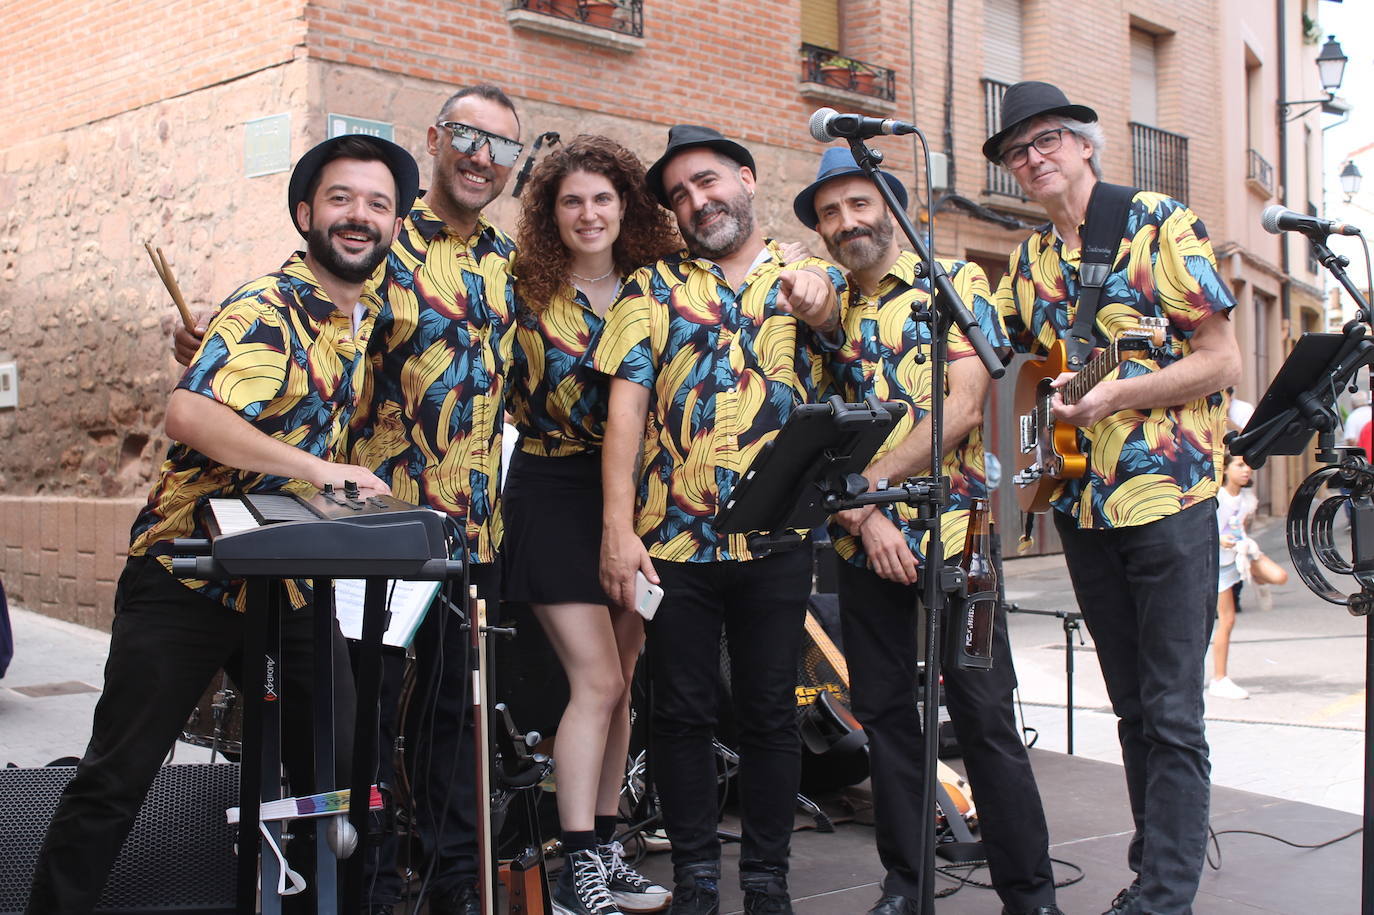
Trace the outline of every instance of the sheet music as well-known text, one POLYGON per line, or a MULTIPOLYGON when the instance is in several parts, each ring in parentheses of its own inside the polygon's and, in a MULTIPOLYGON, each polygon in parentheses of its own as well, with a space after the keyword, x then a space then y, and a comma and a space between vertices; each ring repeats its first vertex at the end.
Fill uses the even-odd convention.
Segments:
POLYGON ((258 527, 257 521, 245 503, 236 498, 213 498, 208 500, 209 507, 222 534, 232 534, 258 527))
MULTIPOLYGON (((402 648, 408 647, 425 614, 438 592, 441 583, 436 581, 418 581, 388 580, 387 585, 387 609, 391 612, 390 623, 383 636, 383 645, 402 648)), ((338 579, 334 581, 336 614, 342 633, 347 639, 361 640, 365 587, 365 581, 361 579, 338 579)))

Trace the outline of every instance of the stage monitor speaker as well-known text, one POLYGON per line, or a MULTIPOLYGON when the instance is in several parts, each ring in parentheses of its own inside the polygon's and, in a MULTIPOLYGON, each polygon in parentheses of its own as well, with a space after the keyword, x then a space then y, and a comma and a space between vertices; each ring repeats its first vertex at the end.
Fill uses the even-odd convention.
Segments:
MULTIPOLYGON (((225 808, 238 805, 238 766, 233 764, 179 764, 162 766, 115 864, 96 911, 107 913, 230 913, 235 911, 235 857, 233 849, 236 828, 226 824, 225 808)), ((23 912, 27 902, 38 853, 61 793, 75 772, 75 767, 0 768, 0 915, 23 912)))

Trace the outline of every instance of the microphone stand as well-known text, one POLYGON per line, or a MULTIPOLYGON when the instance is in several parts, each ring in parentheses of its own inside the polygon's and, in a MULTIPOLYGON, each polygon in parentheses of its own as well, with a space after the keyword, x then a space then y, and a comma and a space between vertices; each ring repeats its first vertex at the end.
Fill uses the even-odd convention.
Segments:
MULTIPOLYGON (((949 501, 949 480, 940 473, 942 459, 944 381, 947 358, 947 335, 951 322, 960 326, 992 377, 1001 378, 1005 370, 983 331, 954 290, 944 269, 936 262, 880 172, 882 154, 867 147, 862 138, 847 139, 857 164, 873 183, 922 262, 916 276, 929 276, 933 293, 930 309, 913 308, 913 319, 931 325, 931 473, 918 506, 918 526, 929 532, 920 582, 920 600, 926 608, 924 681, 922 694, 924 775, 921 806, 924 863, 920 879, 922 915, 934 915, 935 837, 935 786, 937 779, 938 733, 938 696, 940 673, 940 627, 947 608, 947 590, 957 591, 962 583, 962 574, 944 575, 944 549, 940 521, 949 501)), ((945 811, 949 817, 958 816, 957 811, 945 811)))

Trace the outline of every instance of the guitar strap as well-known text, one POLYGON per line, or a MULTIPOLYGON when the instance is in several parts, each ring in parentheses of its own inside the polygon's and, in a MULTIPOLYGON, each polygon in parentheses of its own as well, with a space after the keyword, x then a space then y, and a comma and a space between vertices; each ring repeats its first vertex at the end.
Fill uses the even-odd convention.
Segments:
MULTIPOLYGON (((1073 371, 1081 370, 1091 357, 1094 347, 1094 326, 1103 288, 1115 265, 1116 255, 1126 231, 1126 222, 1130 203, 1137 192, 1136 188, 1098 181, 1092 190, 1081 235, 1082 249, 1079 271, 1079 293, 1075 318, 1065 338, 1065 349, 1068 368, 1073 371)), ((1033 540, 1035 514, 1027 512, 1025 518, 1023 531, 1019 541, 1018 552, 1028 551, 1033 540)))
POLYGON ((1118 249, 1125 232, 1129 204, 1137 192, 1136 188, 1098 181, 1091 194, 1082 234, 1082 253, 1079 271, 1079 295, 1075 319, 1065 340, 1068 368, 1077 372, 1088 362, 1094 347, 1094 325, 1103 287, 1114 266, 1118 249))

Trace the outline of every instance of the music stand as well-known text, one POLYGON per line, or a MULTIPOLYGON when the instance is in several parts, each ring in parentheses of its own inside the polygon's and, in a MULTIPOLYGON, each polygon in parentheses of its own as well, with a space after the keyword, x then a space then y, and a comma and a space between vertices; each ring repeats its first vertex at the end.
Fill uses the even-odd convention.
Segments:
POLYGON ((1364 325, 1353 324, 1342 333, 1307 333, 1301 337, 1268 387, 1243 432, 1227 438, 1232 453, 1243 457, 1251 467, 1259 468, 1270 455, 1296 455, 1304 452, 1314 431, 1334 431, 1338 423, 1333 407, 1336 398, 1361 366, 1374 362, 1374 343, 1367 337, 1364 325))
MULTIPOLYGON (((881 488, 871 492, 862 474, 905 410, 901 404, 879 402, 872 394, 864 404, 848 404, 835 395, 824 404, 799 406, 773 441, 760 453, 718 514, 714 525, 719 532, 747 534, 751 550, 769 550, 801 542, 797 530, 821 526, 830 514, 867 505, 910 504, 918 508, 918 523, 931 531, 939 526, 938 506, 948 504, 948 477, 912 478, 894 487, 878 480, 881 488)), ((923 749, 925 778, 922 788, 922 811, 926 862, 922 876, 922 910, 932 914, 935 846, 935 818, 938 748, 939 627, 944 601, 937 606, 927 606, 926 627, 927 654, 923 690, 923 749)), ((919 596, 933 590, 957 594, 964 586, 963 570, 928 558, 921 571, 924 584, 916 591, 919 596), (930 569, 939 570, 938 581, 928 578, 930 569)), ((952 827, 959 814, 951 805, 946 809, 952 827)), ((950 858, 961 856, 952 848, 950 858)), ((916 611, 923 601, 918 595, 916 611)))

